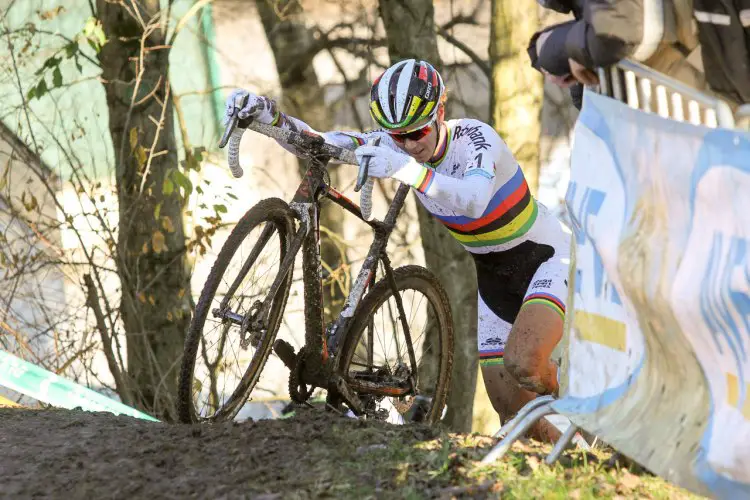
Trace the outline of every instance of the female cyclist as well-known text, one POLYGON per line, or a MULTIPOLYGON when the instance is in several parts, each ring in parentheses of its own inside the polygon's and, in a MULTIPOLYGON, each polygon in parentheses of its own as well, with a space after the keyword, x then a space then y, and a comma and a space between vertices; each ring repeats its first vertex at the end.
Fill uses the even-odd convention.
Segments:
MULTIPOLYGON (((471 118, 448 120, 444 119, 446 92, 441 76, 429 62, 408 59, 392 65, 372 84, 370 112, 381 130, 369 132, 329 132, 320 134, 330 143, 355 150, 360 164, 370 156, 369 176, 390 177, 411 186, 422 204, 474 258, 478 282, 478 349, 483 378, 493 406, 503 421, 511 417, 526 403, 540 394, 552 394, 558 391, 557 368, 550 360, 550 354, 562 336, 569 262, 570 231, 531 195, 521 168, 508 147, 491 126, 471 118), (379 137, 379 145, 368 144, 379 137)), ((232 114, 236 97, 248 96, 247 103, 239 112, 239 116, 289 129, 316 132, 303 122, 279 111, 271 99, 237 89, 227 101, 227 116, 232 114)), ((534 437, 548 441, 556 439, 560 432, 543 419, 531 430, 534 437)), ((281 145, 293 153, 293 147, 281 145)))

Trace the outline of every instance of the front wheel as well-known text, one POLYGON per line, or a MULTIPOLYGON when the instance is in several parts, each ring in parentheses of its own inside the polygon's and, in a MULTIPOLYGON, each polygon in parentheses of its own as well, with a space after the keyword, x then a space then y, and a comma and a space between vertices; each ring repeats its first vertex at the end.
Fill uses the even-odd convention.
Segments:
POLYGON ((341 349, 341 368, 350 387, 357 392, 365 405, 366 415, 396 423, 416 421, 433 425, 441 419, 450 383, 453 357, 453 325, 448 296, 436 277, 424 268, 417 266, 404 266, 393 271, 396 290, 402 301, 404 316, 400 314, 394 289, 387 278, 380 280, 363 299, 352 321, 352 325, 341 349))
POLYGON ((186 338, 178 387, 178 414, 181 422, 218 421, 232 420, 239 413, 256 385, 270 353, 273 342, 276 336, 292 282, 292 268, 288 272, 274 296, 270 296, 272 284, 279 274, 281 263, 289 250, 294 225, 292 212, 283 200, 272 198, 260 202, 243 216, 234 228, 222 248, 207 278, 195 310, 195 314, 186 338), (260 306, 267 297, 272 302, 266 318, 258 318, 260 306), (248 316, 264 325, 263 329, 253 328, 249 321, 244 329, 242 319, 248 316))

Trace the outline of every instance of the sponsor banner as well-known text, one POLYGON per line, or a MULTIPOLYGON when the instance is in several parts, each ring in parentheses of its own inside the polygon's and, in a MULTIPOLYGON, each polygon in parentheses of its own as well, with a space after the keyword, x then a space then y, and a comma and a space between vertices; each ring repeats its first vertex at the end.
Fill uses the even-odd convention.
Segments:
POLYGON ((566 202, 573 226, 575 259, 566 330, 561 397, 554 405, 571 420, 660 475, 697 492, 720 498, 750 498, 750 195, 750 135, 742 132, 693 126, 635 110, 613 100, 587 91, 575 132, 571 163, 571 177, 566 202))

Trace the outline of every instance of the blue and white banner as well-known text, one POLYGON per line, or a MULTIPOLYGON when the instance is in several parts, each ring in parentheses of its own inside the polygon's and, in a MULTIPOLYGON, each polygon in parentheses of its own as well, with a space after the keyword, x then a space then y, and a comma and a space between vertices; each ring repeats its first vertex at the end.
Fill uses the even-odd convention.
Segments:
POLYGON ((574 228, 575 284, 571 289, 562 394, 555 407, 573 421, 657 473, 696 492, 719 498, 750 498, 750 134, 699 127, 634 110, 614 100, 587 91, 575 131, 567 205, 574 228))

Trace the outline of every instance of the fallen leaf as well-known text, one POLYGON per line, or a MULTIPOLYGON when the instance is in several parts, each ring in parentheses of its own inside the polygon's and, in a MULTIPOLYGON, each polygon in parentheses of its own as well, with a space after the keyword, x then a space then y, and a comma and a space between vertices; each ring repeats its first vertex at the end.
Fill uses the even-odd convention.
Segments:
POLYGON ((617 488, 618 492, 624 490, 624 493, 634 489, 638 487, 640 483, 640 478, 631 473, 627 470, 623 470, 617 482, 617 488))

